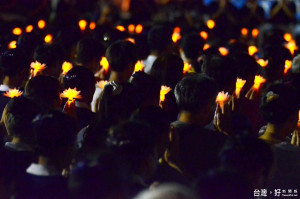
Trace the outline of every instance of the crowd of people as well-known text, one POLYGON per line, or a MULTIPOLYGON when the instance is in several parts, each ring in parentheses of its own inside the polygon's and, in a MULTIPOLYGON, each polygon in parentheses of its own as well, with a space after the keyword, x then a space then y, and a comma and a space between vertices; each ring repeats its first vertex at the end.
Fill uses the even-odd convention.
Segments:
POLYGON ((94 199, 209 199, 213 198, 238 199, 288 196, 298 198, 300 190, 300 55, 297 50, 300 38, 296 33, 296 6, 293 1, 281 0, 272 2, 269 14, 254 0, 248 1, 239 8, 228 0, 213 1, 208 4, 200 0, 98 0, 78 1, 74 0, 40 1, 5 0, 0 2, 0 111, 2 115, 0 126, 0 199, 59 199, 94 199))

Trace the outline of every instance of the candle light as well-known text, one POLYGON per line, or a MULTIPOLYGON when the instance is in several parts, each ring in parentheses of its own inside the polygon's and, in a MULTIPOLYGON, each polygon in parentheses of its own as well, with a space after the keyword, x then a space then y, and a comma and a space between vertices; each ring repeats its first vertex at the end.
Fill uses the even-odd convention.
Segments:
POLYGON ((184 75, 188 73, 188 72, 192 67, 192 65, 186 62, 184 62, 183 75, 184 73, 184 75))
POLYGON ((292 61, 290 60, 285 60, 285 66, 284 70, 284 74, 285 76, 292 67, 292 61))
POLYGON ((144 65, 143 61, 137 61, 137 63, 135 65, 134 72, 143 71, 144 69, 144 65))
POLYGON ((256 61, 262 68, 267 67, 268 63, 268 60, 260 59, 259 59, 256 61))
POLYGON ((223 56, 227 56, 229 53, 228 49, 224 47, 219 47, 218 52, 219 50, 219 53, 223 56))
POLYGON ((11 98, 19 97, 24 93, 19 90, 15 88, 13 89, 8 89, 10 90, 2 94, 5 96, 11 98))
POLYGON ((165 95, 169 93, 172 89, 171 88, 164 85, 162 85, 160 91, 160 102, 163 102, 165 99, 165 95))
POLYGON ((237 78, 236 83, 236 88, 235 93, 238 98, 240 96, 240 92, 245 84, 246 82, 247 81, 240 78, 237 78))
POLYGON ((87 25, 87 21, 83 19, 81 19, 80 21, 79 19, 78 25, 81 31, 84 31, 86 29, 87 25))
POLYGON ((8 49, 13 49, 17 47, 17 41, 13 40, 15 41, 11 41, 8 45, 8 49))
POLYGON ((133 38, 126 38, 125 41, 128 41, 134 44, 136 44, 135 39, 133 38))
POLYGON ((73 67, 72 63, 68 62, 64 61, 66 62, 63 62, 62 67, 63 75, 65 75, 69 72, 67 71, 70 71, 73 67))
POLYGON ((208 36, 208 33, 204 31, 202 31, 201 30, 200 35, 204 40, 207 40, 208 36))
POLYGON ((203 50, 204 51, 210 48, 211 46, 210 45, 206 43, 205 45, 204 43, 203 50))
POLYGON ((105 86, 108 82, 109 81, 103 80, 102 80, 98 82, 97 85, 97 86, 103 90, 105 86))
POLYGON ((76 100, 74 99, 80 99, 83 97, 80 94, 81 91, 77 91, 77 90, 75 87, 74 89, 68 88, 67 90, 66 88, 60 96, 63 98, 68 98, 68 101, 67 101, 69 105, 74 101, 76 100))
POLYGON ((257 37, 259 34, 259 30, 255 28, 251 30, 253 31, 251 33, 253 38, 257 38, 257 37))
POLYGON ((172 41, 175 43, 179 40, 181 39, 181 35, 180 34, 181 30, 180 27, 175 27, 173 31, 172 37, 172 41))
POLYGON ((289 33, 285 33, 283 37, 287 42, 289 42, 293 39, 291 34, 289 33))
POLYGON ((102 57, 101 61, 100 59, 100 64, 106 73, 107 71, 108 73, 109 68, 109 64, 107 58, 106 57, 102 57))
POLYGON ((96 27, 96 23, 95 22, 91 22, 89 25, 89 29, 92 30, 94 30, 96 27))
POLYGON ((46 26, 46 22, 45 21, 41 19, 41 20, 38 21, 37 25, 39 29, 44 29, 46 26))
POLYGON ((143 26, 140 24, 138 24, 135 29, 136 34, 141 34, 143 30, 143 26))
POLYGON ((214 20, 210 20, 212 19, 208 20, 206 24, 209 29, 213 29, 215 27, 215 23, 214 20))
POLYGON ((12 31, 13 34, 18 36, 22 34, 22 29, 18 27, 15 27, 12 31))
POLYGON ((266 79, 259 75, 256 75, 254 81, 253 89, 257 91, 260 89, 261 84, 265 83, 266 81, 266 79))
POLYGON ((223 111, 224 108, 224 104, 228 101, 230 96, 229 95, 227 91, 226 94, 223 90, 222 92, 219 92, 216 99, 216 103, 220 106, 223 111))
POLYGON ((26 32, 28 33, 32 32, 33 28, 33 25, 28 25, 25 29, 26 32))
POLYGON ((248 49, 248 53, 251 57, 252 56, 258 52, 258 50, 256 46, 249 46, 248 49))
POLYGON ((297 47, 295 40, 292 40, 290 41, 286 44, 285 45, 286 48, 290 50, 291 54, 294 55, 294 51, 298 49, 298 45, 297 47))
POLYGON ((120 25, 119 25, 115 27, 116 29, 122 32, 126 31, 125 30, 125 27, 120 25))
POLYGON ((41 64, 40 62, 36 61, 34 62, 32 62, 30 66, 31 70, 32 77, 34 77, 41 71, 45 70, 46 66, 45 64, 41 64))
POLYGON ((248 30, 248 29, 244 27, 244 28, 241 29, 241 33, 243 36, 247 36, 249 31, 248 30))
POLYGON ((129 24, 128 27, 128 31, 131 35, 132 34, 135 32, 135 25, 133 24, 129 24))
POLYGON ((44 38, 44 42, 47 43, 51 43, 53 40, 53 36, 51 34, 47 34, 44 38))

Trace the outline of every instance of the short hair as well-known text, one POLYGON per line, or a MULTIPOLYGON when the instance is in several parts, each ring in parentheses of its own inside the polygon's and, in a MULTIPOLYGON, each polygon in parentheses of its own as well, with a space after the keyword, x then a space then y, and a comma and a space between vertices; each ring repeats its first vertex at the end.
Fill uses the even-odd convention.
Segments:
POLYGON ((297 89, 293 86, 288 84, 278 83, 269 86, 266 90, 262 98, 260 106, 260 111, 262 116, 265 121, 275 124, 281 124, 287 121, 291 115, 295 113, 300 110, 300 94, 299 89, 297 89))
POLYGON ((54 102, 60 99, 60 86, 59 82, 56 78, 49 76, 39 75, 34 77, 27 82, 25 86, 25 90, 24 95, 38 104, 38 105, 47 109, 51 109, 53 105, 54 102))
POLYGON ((160 52, 160 53, 167 49, 168 46, 172 44, 172 29, 166 26, 163 26, 159 25, 151 28, 148 34, 148 43, 150 47, 151 50, 154 50, 160 52))
POLYGON ((98 40, 91 38, 87 38, 80 40, 77 44, 77 54, 76 61, 79 63, 84 64, 82 65, 89 63, 91 60, 96 59, 100 61, 101 57, 104 56, 105 50, 103 45, 98 40))
POLYGON ((203 47, 205 42, 203 38, 197 33, 189 33, 185 35, 184 35, 180 42, 180 46, 182 49, 186 57, 193 60, 197 59, 200 55, 200 54, 203 50, 203 47))
POLYGON ((33 59, 45 64, 46 64, 47 68, 50 67, 55 67, 57 63, 58 64, 61 64, 63 61, 65 57, 63 48, 58 44, 56 43, 52 43, 48 44, 46 43, 38 46, 35 50, 33 59))
POLYGON ((38 149, 37 151, 39 155, 52 158, 56 153, 57 155, 58 150, 62 150, 62 147, 75 147, 76 133, 77 133, 76 128, 76 124, 74 120, 65 114, 59 111, 52 110, 46 113, 42 113, 36 116, 32 123, 35 134, 36 133, 38 149))
POLYGON ((113 43, 107 48, 106 53, 106 57, 109 63, 111 70, 115 71, 120 72, 124 71, 130 64, 135 64, 137 60, 136 48, 134 44, 128 41, 127 41, 120 40, 113 43))
POLYGON ((175 90, 175 95, 177 104, 180 110, 183 110, 191 112, 197 112, 199 111, 209 103, 213 103, 216 98, 218 92, 216 83, 213 79, 203 74, 192 74, 185 77, 176 85, 175 90))

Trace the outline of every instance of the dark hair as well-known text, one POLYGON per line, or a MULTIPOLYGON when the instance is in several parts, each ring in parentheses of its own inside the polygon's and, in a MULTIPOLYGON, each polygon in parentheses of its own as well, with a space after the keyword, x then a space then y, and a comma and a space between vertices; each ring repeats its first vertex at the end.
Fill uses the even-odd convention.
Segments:
POLYGON ((159 52, 160 53, 164 51, 168 46, 172 44, 171 35, 172 37, 172 29, 166 26, 155 26, 151 28, 148 34, 148 43, 150 47, 151 50, 154 50, 159 52))
POLYGON ((207 76, 203 74, 192 74, 185 77, 176 85, 175 92, 176 101, 178 106, 180 110, 184 110, 192 112, 196 112, 199 111, 209 103, 214 103, 215 100, 218 92, 216 84, 214 80, 207 76))
POLYGON ((104 56, 105 51, 104 47, 98 40, 91 38, 87 38, 80 40, 77 44, 77 56, 76 58, 77 62, 78 62, 84 65, 90 62, 91 60, 96 59, 99 61, 100 61, 101 57, 104 56))
POLYGON ((58 100, 60 100, 60 95, 59 97, 60 91, 60 87, 59 82, 56 78, 49 76, 37 75, 39 76, 34 77, 27 82, 25 88, 25 96, 32 100, 40 106, 44 108, 49 109, 53 108, 53 103, 58 100))
POLYGON ((270 85, 266 90, 262 98, 260 107, 260 111, 264 120, 271 123, 276 124, 281 124, 287 121, 291 115, 299 111, 300 107, 300 91, 291 85, 280 83, 275 83, 277 84, 270 85))
POLYGON ((183 36, 183 37, 180 42, 180 46, 182 49, 186 57, 193 60, 197 59, 200 55, 200 54, 203 50, 204 43, 205 43, 204 39, 202 39, 198 33, 196 33, 192 32, 194 33, 189 33, 183 36))
POLYGON ((166 55, 159 56, 154 62, 151 69, 150 74, 156 78, 161 84, 161 85, 165 85, 174 89, 176 85, 180 80, 183 76, 183 70, 184 64, 182 60, 178 55, 174 54, 164 54, 166 55))
POLYGON ((130 64, 134 65, 137 61, 136 48, 134 44, 128 41, 127 41, 120 40, 113 43, 107 48, 106 53, 106 57, 109 63, 110 67, 113 71, 121 72, 125 70, 126 68, 130 66, 130 64))

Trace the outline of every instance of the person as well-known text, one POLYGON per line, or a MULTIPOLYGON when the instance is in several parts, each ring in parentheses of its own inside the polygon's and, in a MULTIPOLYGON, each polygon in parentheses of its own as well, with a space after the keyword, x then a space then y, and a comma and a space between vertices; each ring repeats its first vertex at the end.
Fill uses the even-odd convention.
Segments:
POLYGON ((36 135, 37 143, 38 163, 33 163, 27 168, 26 173, 18 183, 18 187, 16 195, 16 198, 68 198, 67 178, 62 175, 64 170, 67 172, 71 163, 74 154, 75 140, 77 131, 75 121, 60 111, 50 111, 48 112, 37 115, 33 122, 33 128, 36 135))

